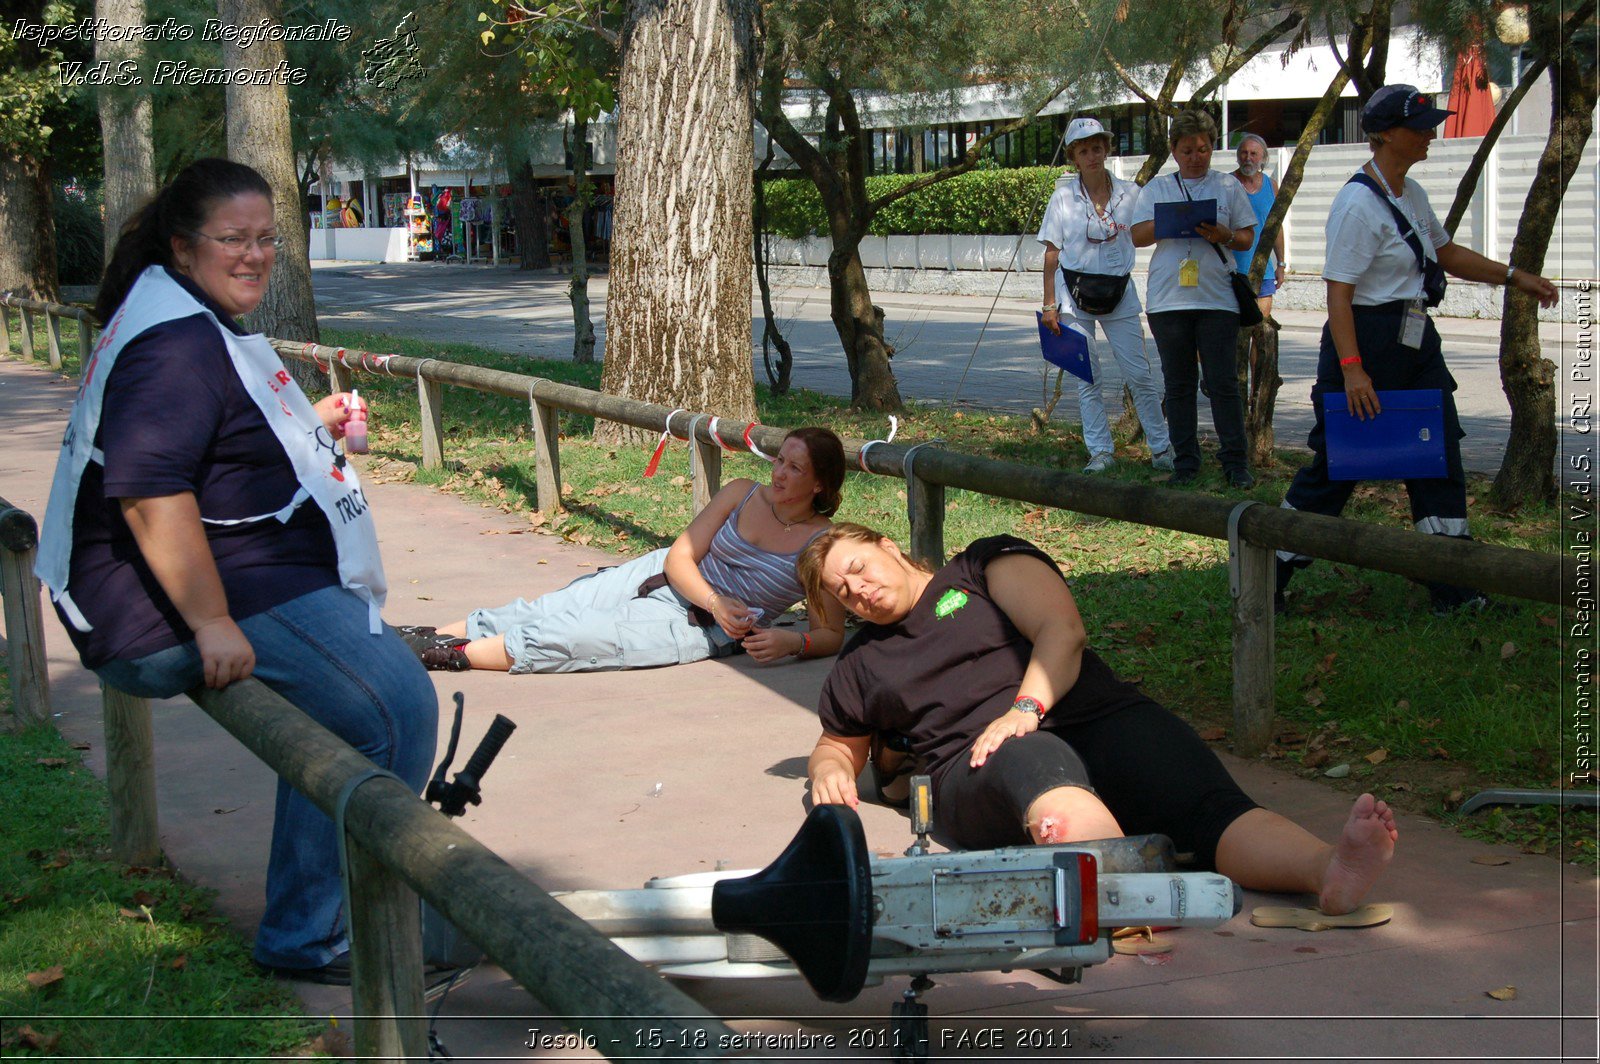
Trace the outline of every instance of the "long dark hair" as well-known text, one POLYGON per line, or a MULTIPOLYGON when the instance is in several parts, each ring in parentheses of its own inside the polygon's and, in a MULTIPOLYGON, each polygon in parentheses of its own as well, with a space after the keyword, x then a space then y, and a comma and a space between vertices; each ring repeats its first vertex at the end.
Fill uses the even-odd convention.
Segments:
POLYGON ((784 440, 797 439, 806 447, 811 462, 813 474, 821 487, 812 504, 815 512, 823 516, 832 517, 841 503, 841 494, 845 473, 845 462, 842 442, 834 432, 824 427, 804 427, 790 432, 784 440))
POLYGON ((245 193, 256 193, 272 199, 271 185, 250 166, 220 158, 202 158, 187 166, 147 204, 130 216, 124 224, 104 273, 93 311, 103 324, 109 322, 140 274, 151 265, 173 266, 171 238, 197 233, 217 203, 245 193))

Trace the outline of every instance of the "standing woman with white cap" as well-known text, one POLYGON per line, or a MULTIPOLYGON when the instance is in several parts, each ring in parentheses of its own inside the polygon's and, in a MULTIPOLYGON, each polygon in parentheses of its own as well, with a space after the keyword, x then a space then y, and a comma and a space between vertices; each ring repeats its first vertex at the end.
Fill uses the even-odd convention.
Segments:
MULTIPOLYGON (((1158 386, 1145 352, 1140 301, 1131 277, 1135 254, 1129 231, 1139 187, 1113 176, 1105 166, 1112 137, 1094 117, 1083 117, 1070 122, 1065 138, 1067 159, 1077 168, 1077 180, 1058 183, 1045 212, 1037 240, 1045 245, 1043 323, 1059 336, 1064 315, 1092 339, 1098 324, 1110 346, 1130 390, 1151 451, 1153 468, 1169 471, 1175 468, 1158 386)), ((1097 345, 1090 345, 1093 382, 1077 381, 1084 440, 1091 458, 1084 472, 1101 473, 1114 465, 1114 443, 1104 405, 1097 345)))
MULTIPOLYGON (((1374 156, 1335 196, 1326 225, 1325 276, 1329 319, 1322 333, 1317 378, 1311 394, 1316 421, 1308 439, 1313 461, 1296 474, 1282 506, 1337 517, 1357 483, 1329 479, 1322 397, 1344 395, 1349 411, 1361 420, 1381 415, 1377 389, 1439 389, 1442 397, 1447 475, 1443 477, 1405 480, 1417 531, 1468 539, 1466 489, 1459 442, 1463 435, 1453 399, 1456 384, 1444 361, 1440 336, 1426 310, 1443 299, 1446 271, 1468 281, 1516 286, 1549 307, 1559 299, 1556 288, 1546 279, 1491 260, 1454 242, 1436 217, 1421 185, 1407 176, 1411 167, 1426 158, 1437 127, 1452 112, 1434 107, 1433 98, 1409 85, 1390 85, 1376 91, 1363 109, 1362 124, 1374 156)), ((1488 598, 1474 588, 1429 584, 1433 612, 1442 615, 1461 607, 1482 608, 1488 598)), ((1277 568, 1277 604, 1296 568, 1310 564, 1310 558, 1280 552, 1277 568)))

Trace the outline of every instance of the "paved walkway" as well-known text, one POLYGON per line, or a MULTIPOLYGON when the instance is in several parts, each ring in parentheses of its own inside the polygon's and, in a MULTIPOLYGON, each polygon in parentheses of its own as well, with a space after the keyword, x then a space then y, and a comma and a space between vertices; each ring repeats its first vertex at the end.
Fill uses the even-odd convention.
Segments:
MULTIPOLYGON (((1017 1056, 1194 1059, 1595 1059, 1596 880, 1553 860, 1470 842, 1402 808, 1400 854, 1372 900, 1394 904, 1396 918, 1384 928, 1318 934, 1253 928, 1242 916, 1220 930, 1172 933, 1173 952, 1161 958, 1117 957, 1068 988, 1026 972, 949 975, 927 997, 939 1059, 976 1060, 1017 1056), (958 1038, 998 1028, 1004 1051, 957 1048, 958 1038), (1515 1000, 1491 1000, 1486 991, 1514 984, 1515 1000), (1031 1051, 1026 1043, 1048 1039, 1056 1049, 1031 1051)), ((822 661, 764 667, 736 658, 661 671, 541 677, 435 674, 443 706, 458 688, 466 693, 466 735, 475 741, 498 711, 520 724, 463 826, 547 889, 634 887, 651 876, 764 865, 778 853, 803 818, 804 760, 818 732, 813 703, 829 665, 822 661)), ((374 484, 369 487, 392 589, 387 615, 394 624, 458 619, 473 607, 552 589, 614 558, 526 530, 526 522, 416 485, 374 484)), ((248 937, 259 917, 272 803, 272 775, 193 705, 175 699, 154 706, 161 827, 166 853, 185 875, 220 892, 220 910, 248 937)), ((875 987, 848 1005, 820 1004, 796 981, 685 984, 686 991, 741 1030, 835 1036, 837 1047, 804 1049, 792 1055, 883 1060, 848 1043, 875 1034, 903 985, 875 987)), ((0 424, 7 425, 0 495, 41 516, 72 387, 41 369, 0 359, 0 424)), ((529 1029, 554 1030, 539 1005, 497 970, 485 969, 448 998, 437 1029, 457 1060, 575 1059, 556 1050, 525 1049, 529 1029)), ((104 772, 98 691, 51 614, 46 632, 58 725, 70 739, 88 741, 91 766, 104 772)), ((1226 761, 1254 798, 1327 836, 1342 824, 1351 795, 1228 757, 1226 761)), ((909 840, 904 819, 886 808, 862 808, 873 850, 900 851, 909 840)), ((311 1015, 348 1014, 348 992, 308 987, 304 996, 311 1015)), ((1248 895, 1245 910, 1282 898, 1248 895)))
MULTIPOLYGON (((573 328, 564 275, 553 273, 427 263, 381 264, 321 264, 313 273, 320 321, 326 326, 361 329, 403 336, 474 343, 487 348, 545 358, 570 358, 573 328)), ((874 300, 886 310, 886 333, 897 349, 892 365, 907 402, 955 403, 1022 414, 1045 403, 1047 382, 1038 350, 1035 318, 1037 277, 1012 278, 1002 298, 874 292, 874 300)), ((1457 404, 1466 433, 1462 457, 1468 470, 1493 473, 1503 459, 1509 430, 1509 406, 1499 381, 1499 321, 1449 318, 1437 320, 1458 385, 1457 404)), ((829 292, 824 288, 778 287, 774 292, 777 318, 794 351, 793 385, 833 395, 850 395, 849 377, 829 315, 829 292)), ((1314 419, 1309 397, 1324 314, 1286 311, 1280 313, 1280 373, 1283 379, 1274 421, 1280 446, 1302 447, 1314 419)), ((1561 365, 1558 381, 1567 382, 1566 361, 1576 341, 1574 327, 1545 322, 1540 329, 1545 355, 1561 365)), ((599 358, 604 355, 606 278, 603 274, 590 281, 599 358)), ((1054 416, 1074 423, 1079 420, 1075 387, 1069 381, 1054 416)), ((1114 358, 1100 362, 1108 395, 1119 394, 1122 380, 1114 358)), ((760 343, 760 303, 756 303, 753 331, 756 380, 765 380, 760 343)), ((1148 357, 1159 372, 1154 342, 1147 337, 1148 357)), ((1209 411, 1202 410, 1202 428, 1209 430, 1209 411)))

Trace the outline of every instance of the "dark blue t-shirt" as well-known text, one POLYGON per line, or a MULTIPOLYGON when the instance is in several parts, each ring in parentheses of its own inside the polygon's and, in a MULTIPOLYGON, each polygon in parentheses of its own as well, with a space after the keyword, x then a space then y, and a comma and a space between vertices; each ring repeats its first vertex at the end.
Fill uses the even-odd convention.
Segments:
MULTIPOLYGON (((287 504, 300 487, 286 453, 241 382, 219 332, 207 317, 199 313, 147 329, 124 346, 107 381, 96 445, 105 453, 105 467, 91 461, 84 472, 75 508, 69 594, 94 629, 81 633, 62 617, 86 667, 137 658, 190 641, 194 637, 145 562, 122 513, 119 499, 194 493, 204 519, 236 519, 274 513, 287 504)), ((315 502, 307 500, 286 524, 273 519, 239 525, 204 525, 234 620, 239 620, 339 582, 336 551, 329 523, 315 502)), ((188 278, 169 270, 169 274, 238 335, 245 332, 188 278)))

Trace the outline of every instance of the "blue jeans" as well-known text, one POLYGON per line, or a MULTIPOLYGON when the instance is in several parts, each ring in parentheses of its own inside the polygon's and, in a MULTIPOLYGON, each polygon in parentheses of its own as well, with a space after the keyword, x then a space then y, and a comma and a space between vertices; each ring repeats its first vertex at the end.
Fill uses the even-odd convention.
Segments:
MULTIPOLYGON (((257 655, 254 676, 381 767, 421 792, 435 748, 438 712, 435 688, 416 657, 390 628, 377 637, 368 632, 368 607, 350 591, 331 586, 238 622, 257 655)), ((279 780, 266 886, 267 906, 255 940, 254 957, 263 964, 287 968, 319 968, 347 949, 336 830, 332 821, 309 800, 279 780)), ((203 682, 203 667, 194 642, 136 659, 113 662, 95 671, 106 683, 131 694, 151 698, 173 697, 203 682)))

